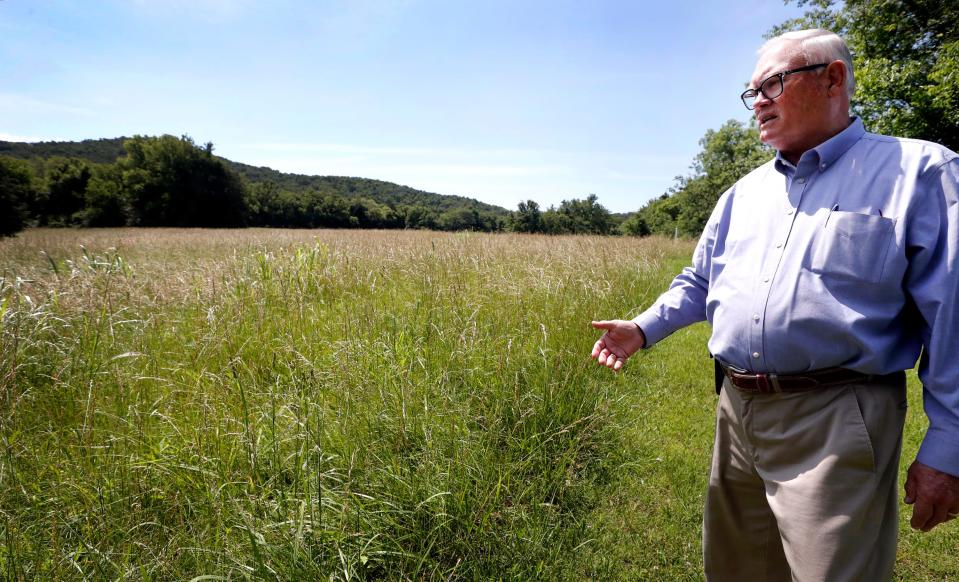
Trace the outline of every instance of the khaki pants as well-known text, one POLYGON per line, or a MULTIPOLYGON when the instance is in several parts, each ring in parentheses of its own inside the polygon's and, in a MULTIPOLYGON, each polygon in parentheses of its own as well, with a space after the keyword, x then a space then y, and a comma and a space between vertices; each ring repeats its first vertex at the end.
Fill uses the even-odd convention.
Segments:
POLYGON ((751 394, 740 392, 726 380, 717 407, 717 427, 704 521, 704 560, 707 580, 756 582, 785 580, 838 582, 857 580, 875 582, 891 579, 896 550, 898 493, 897 477, 906 402, 904 373, 878 377, 872 381, 801 393, 751 394))

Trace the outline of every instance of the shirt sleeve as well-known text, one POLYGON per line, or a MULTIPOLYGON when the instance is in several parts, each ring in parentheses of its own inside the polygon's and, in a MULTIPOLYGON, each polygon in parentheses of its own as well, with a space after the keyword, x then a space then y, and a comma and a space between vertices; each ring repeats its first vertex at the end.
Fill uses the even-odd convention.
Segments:
POLYGON ((917 198, 908 227, 910 262, 906 275, 906 289, 921 316, 919 321, 923 350, 919 365, 919 377, 923 385, 924 408, 929 420, 929 428, 920 447, 917 460, 940 471, 959 477, 959 160, 954 158, 937 168, 922 180, 924 187, 917 198))
POLYGON ((644 348, 648 348, 681 328, 706 319, 706 302, 709 286, 709 277, 712 253, 723 214, 721 210, 728 203, 732 188, 723 195, 710 217, 699 240, 693 255, 692 264, 675 277, 667 291, 660 296, 650 307, 632 320, 644 333, 646 340, 644 348))

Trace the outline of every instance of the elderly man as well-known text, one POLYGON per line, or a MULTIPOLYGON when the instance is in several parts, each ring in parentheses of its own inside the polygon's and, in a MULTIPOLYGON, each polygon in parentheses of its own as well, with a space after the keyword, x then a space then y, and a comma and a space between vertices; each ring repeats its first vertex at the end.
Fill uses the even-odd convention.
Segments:
POLYGON ((927 531, 959 514, 959 161, 955 153, 933 143, 866 133, 861 120, 848 115, 854 84, 851 55, 841 38, 825 30, 810 30, 784 34, 763 45, 749 88, 742 95, 743 103, 756 114, 761 140, 777 150, 775 158, 741 179, 720 197, 688 266, 657 301, 635 319, 592 322, 604 332, 591 353, 598 363, 619 371, 627 358, 686 325, 705 319, 713 325, 709 346, 723 379, 704 523, 704 559, 707 578, 719 580, 890 580, 897 541, 897 476, 906 400, 904 372, 918 361, 929 427, 905 485, 905 502, 913 504, 912 527, 927 531))

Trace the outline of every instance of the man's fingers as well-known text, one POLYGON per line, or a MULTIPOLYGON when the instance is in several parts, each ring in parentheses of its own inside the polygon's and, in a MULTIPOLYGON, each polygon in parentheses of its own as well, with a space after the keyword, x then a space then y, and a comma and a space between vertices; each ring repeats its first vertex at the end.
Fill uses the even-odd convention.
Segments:
POLYGON ((615 371, 619 371, 625 363, 627 357, 616 354, 611 352, 606 359, 606 365, 615 371))
POLYGON ((594 328, 608 330, 595 343, 591 353, 591 357, 596 359, 598 364, 605 366, 615 371, 619 371, 625 363, 626 357, 613 353, 609 345, 607 345, 606 340, 609 336, 609 331, 616 329, 619 322, 615 321, 599 320, 601 321, 592 321, 591 324, 594 328))
POLYGON ((600 339, 596 341, 593 348, 591 353, 591 357, 596 358, 600 355, 601 351, 605 348, 605 343, 601 337, 600 339))
POLYGON ((948 508, 944 506, 937 506, 931 519, 927 521, 926 528, 922 531, 928 531, 937 525, 945 522, 949 520, 948 513, 948 508))
POLYGON ((911 522, 912 528, 923 531, 928 531, 932 526, 927 526, 933 516, 933 507, 927 502, 923 498, 915 500, 911 522))
POLYGON ((959 516, 959 508, 950 508, 946 505, 938 504, 932 509, 932 515, 926 522, 922 528, 922 532, 928 532, 938 525, 949 521, 959 516))

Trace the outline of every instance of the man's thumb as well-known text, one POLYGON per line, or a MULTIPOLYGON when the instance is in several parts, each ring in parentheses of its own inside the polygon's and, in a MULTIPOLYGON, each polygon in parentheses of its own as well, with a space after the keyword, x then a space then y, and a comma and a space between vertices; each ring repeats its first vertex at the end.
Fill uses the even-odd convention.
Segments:
POLYGON ((905 493, 904 503, 909 504, 915 503, 916 499, 915 483, 914 479, 911 474, 908 474, 904 487, 905 493))

